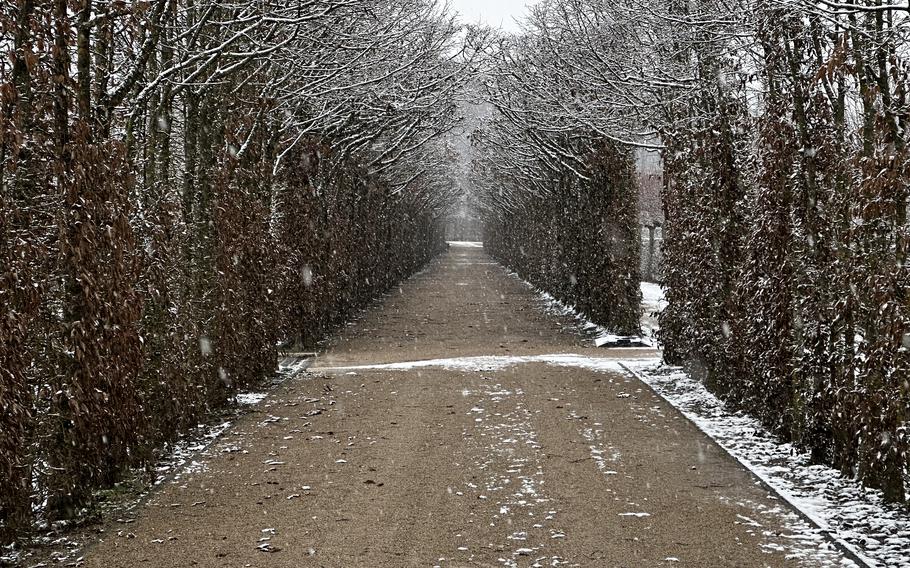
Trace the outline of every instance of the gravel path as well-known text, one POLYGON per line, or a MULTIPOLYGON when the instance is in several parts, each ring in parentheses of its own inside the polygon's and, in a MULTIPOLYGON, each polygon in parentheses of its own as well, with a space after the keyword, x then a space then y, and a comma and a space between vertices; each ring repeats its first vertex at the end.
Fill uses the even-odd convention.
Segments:
POLYGON ((455 247, 340 335, 310 370, 281 385, 218 440, 190 471, 160 489, 136 518, 110 523, 84 560, 91 567, 182 566, 218 567, 581 566, 605 567, 680 566, 840 566, 839 555, 801 536, 789 512, 756 483, 756 479, 644 385, 612 364, 621 359, 657 357, 654 351, 594 349, 577 334, 571 322, 545 314, 536 295, 477 248, 455 247))

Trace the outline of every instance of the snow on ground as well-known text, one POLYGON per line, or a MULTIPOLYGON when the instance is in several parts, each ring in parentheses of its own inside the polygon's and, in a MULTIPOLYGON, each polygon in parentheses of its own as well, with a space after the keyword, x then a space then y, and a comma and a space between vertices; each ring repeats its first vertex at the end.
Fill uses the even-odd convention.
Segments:
MULTIPOLYGON (((516 272, 508 271, 509 275, 517 279, 534 291, 539 297, 547 312, 571 318, 577 321, 584 333, 593 335, 593 342, 596 347, 609 346, 622 346, 652 348, 657 347, 657 343, 652 332, 657 329, 656 317, 650 315, 654 311, 643 299, 642 336, 628 336, 615 334, 603 327, 587 319, 585 315, 577 311, 574 306, 568 305, 523 279, 516 272), (645 318, 653 319, 653 322, 645 323, 645 318)), ((650 287, 647 293, 652 303, 662 309, 667 304, 663 300, 663 293, 656 284, 642 282, 643 297, 645 297, 645 286, 656 287, 659 292, 655 292, 650 287)))
POLYGON ((809 532, 832 539, 868 566, 895 568, 910 568, 910 514, 897 506, 885 504, 879 492, 863 488, 857 481, 843 477, 833 468, 812 464, 807 453, 796 450, 792 445, 779 442, 752 417, 731 412, 700 383, 678 369, 645 362, 629 361, 622 363, 671 404, 789 503, 819 527, 809 532))
POLYGON ((267 397, 267 393, 260 393, 250 392, 248 393, 243 393, 237 394, 234 398, 234 403, 241 405, 254 405, 260 402, 267 397))
MULTIPOLYGON (((792 507, 800 511, 804 518, 785 505, 769 510, 758 503, 739 503, 762 513, 768 513, 782 518, 791 535, 763 534, 769 539, 766 548, 784 551, 792 560, 814 566, 834 567, 858 566, 835 551, 835 544, 869 567, 910 568, 910 518, 896 508, 887 507, 857 484, 839 478, 836 472, 827 468, 809 465, 805 457, 794 453, 792 446, 775 441, 754 419, 726 412, 722 403, 705 390, 703 386, 677 370, 667 371, 658 358, 624 359, 566 354, 549 354, 529 356, 480 356, 411 361, 385 364, 324 368, 319 371, 388 370, 408 370, 431 367, 465 371, 493 371, 528 363, 544 363, 555 366, 581 368, 594 371, 631 374, 643 381, 776 492, 792 507), (842 526, 843 530, 835 528, 835 520, 842 526)), ((620 459, 600 438, 598 429, 581 431, 592 454, 592 459, 604 475, 616 474, 607 461, 620 459)), ((482 414, 482 403, 471 410, 482 414)))
MULTIPOLYGON (((179 482, 183 476, 206 470, 205 458, 210 447, 221 438, 224 433, 232 427, 235 419, 247 411, 246 407, 257 405, 267 398, 268 393, 248 391, 236 394, 231 401, 238 407, 229 420, 215 424, 200 424, 182 439, 166 448, 166 452, 156 465, 157 478, 154 485, 158 485, 169 479, 173 482, 179 482)), ((271 389, 295 376, 308 367, 313 359, 306 357, 284 357, 279 363, 279 370, 268 385, 263 385, 271 389)))
MULTIPOLYGON (((871 566, 910 568, 910 514, 897 507, 884 504, 878 492, 863 488, 858 482, 843 478, 835 469, 811 464, 806 454, 797 453, 791 445, 779 443, 752 418, 727 412, 722 403, 699 383, 678 370, 668 370, 653 361, 644 360, 624 362, 557 355, 537 357, 538 361, 556 365, 572 365, 595 370, 613 370, 614 366, 637 368, 639 377, 698 426, 819 528, 815 528, 794 515, 790 525, 809 540, 827 538, 850 552, 859 561, 871 566)), ((668 305, 663 290, 658 284, 641 281, 644 343, 657 347, 655 332, 659 329, 657 315, 668 305)), ((617 338, 545 292, 536 290, 551 311, 574 317, 581 322, 585 330, 595 330, 595 345, 614 342, 617 338)), ((505 364, 500 361, 476 361, 462 364, 505 364)))
MULTIPOLYGON (((238 418, 248 411, 248 407, 261 403, 267 397, 267 393, 243 392, 235 395, 232 400, 238 407, 219 416, 228 419, 199 424, 181 438, 162 449, 162 454, 155 464, 156 478, 152 485, 157 486, 166 482, 181 483, 184 477, 207 469, 206 461, 213 451, 215 446, 238 418)), ((42 527, 48 531, 35 537, 35 542, 45 546, 56 546, 61 549, 52 555, 62 565, 82 552, 83 544, 66 536, 59 536, 55 530, 68 524, 60 521, 52 527, 42 527)), ((264 386, 270 389, 288 380, 307 368, 313 360, 308 357, 287 356, 279 362, 279 370, 270 382, 264 386)), ((116 503, 117 510, 125 517, 131 517, 150 492, 146 489, 121 503, 116 503)), ((0 549, 0 566, 19 566, 21 551, 11 545, 0 549)), ((223 452, 241 451, 237 446, 229 445, 219 449, 223 452)))
MULTIPOLYGON (((679 370, 660 366, 660 359, 623 360, 600 357, 596 358, 566 354, 532 356, 487 356, 429 360, 356 367, 395 370, 434 367, 466 371, 492 371, 520 364, 539 362, 560 366, 573 366, 598 371, 631 371, 701 429, 805 517, 800 517, 784 506, 772 512, 784 516, 795 535, 792 559, 817 561, 832 541, 866 566, 910 568, 910 514, 897 507, 884 504, 878 492, 863 488, 858 482, 844 478, 835 469, 811 464, 806 454, 797 452, 791 445, 777 441, 750 417, 732 413, 700 383, 679 370)), ((651 345, 657 346, 652 334, 658 329, 656 315, 667 306, 661 286, 642 281, 643 329, 651 345)), ((595 330, 600 341, 611 337, 603 328, 586 320, 571 308, 559 302, 544 292, 536 290, 549 309, 575 317, 587 331, 595 330)), ((603 464, 604 473, 611 471, 603 464)))
MULTIPOLYGON (((534 288, 545 304, 548 312, 574 318, 580 325, 585 332, 594 335, 593 344, 597 347, 626 343, 636 346, 652 347, 657 346, 650 337, 618 335, 609 331, 605 328, 589 320, 572 306, 565 304, 548 293, 538 289, 534 288)), ((534 287, 530 283, 523 281, 529 286, 534 287)))
POLYGON ((450 247, 471 248, 483 248, 483 242, 467 241, 446 241, 450 247))
MULTIPOLYGON (((533 414, 528 407, 522 389, 506 390, 500 383, 487 384, 476 391, 466 391, 463 395, 474 397, 473 406, 467 413, 472 419, 472 429, 464 428, 463 434, 467 443, 480 444, 473 470, 483 474, 466 477, 464 487, 459 490, 448 489, 453 496, 490 501, 497 512, 487 518, 475 519, 473 511, 467 521, 468 525, 478 521, 490 526, 508 527, 507 542, 497 543, 503 554, 497 561, 505 568, 518 568, 520 558, 533 558, 533 566, 559 566, 570 562, 562 557, 543 554, 543 550, 550 539, 565 538, 565 531, 560 528, 554 503, 543 488, 543 467, 545 462, 537 434, 533 429, 531 421, 533 414)), ((468 564, 476 561, 469 543, 458 547, 457 556, 466 555, 468 564)))
MULTIPOLYGON (((322 367, 317 370, 324 371, 374 370, 408 370, 432 367, 450 370, 471 371, 495 371, 521 364, 532 363, 545 363, 557 366, 578 367, 602 371, 623 372, 621 360, 604 357, 595 358, 571 354, 551 354, 547 355, 519 356, 481 356, 420 360, 381 364, 338 367, 322 367)), ((659 359, 643 359, 657 365, 659 359)))

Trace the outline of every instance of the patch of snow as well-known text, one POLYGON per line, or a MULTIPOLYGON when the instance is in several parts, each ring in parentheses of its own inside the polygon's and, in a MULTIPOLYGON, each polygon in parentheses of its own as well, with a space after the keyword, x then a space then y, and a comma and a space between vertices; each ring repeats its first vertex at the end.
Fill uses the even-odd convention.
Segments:
POLYGON ((241 393, 237 394, 234 398, 234 403, 242 405, 253 405, 259 403, 267 397, 267 393, 260 393, 250 392, 248 393, 241 393))
POLYGON ((594 344, 597 348, 607 344, 614 344, 622 341, 626 339, 626 336, 621 336, 605 332, 603 332, 594 339, 594 344))
MULTIPOLYGON (((448 370, 475 371, 495 371, 522 364, 533 363, 544 363, 556 366, 571 367, 579 367, 597 371, 604 371, 623 372, 619 359, 607 357, 590 357, 572 354, 547 354, 530 356, 478 356, 410 361, 382 364, 340 367, 325 367, 313 370, 321 371, 376 370, 410 370, 420 368, 442 368, 448 370)), ((657 359, 643 359, 655 363, 657 359)))
POLYGON ((168 475, 173 474, 172 482, 179 482, 183 476, 205 471, 206 467, 205 462, 194 458, 200 457, 205 459, 209 454, 205 451, 233 424, 230 420, 218 424, 209 426, 199 425, 195 431, 186 438, 170 446, 168 454, 157 463, 155 469, 157 474, 154 484, 158 485, 167 479, 168 475))

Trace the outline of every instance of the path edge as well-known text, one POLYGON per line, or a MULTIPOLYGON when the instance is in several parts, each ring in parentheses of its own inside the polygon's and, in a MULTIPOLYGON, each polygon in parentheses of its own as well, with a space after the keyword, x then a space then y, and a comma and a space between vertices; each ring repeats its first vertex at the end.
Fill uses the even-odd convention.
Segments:
POLYGON ((879 564, 866 556, 845 540, 835 535, 832 530, 826 524, 798 506, 787 492, 777 487, 765 476, 756 470, 750 463, 731 452, 729 448, 717 440, 696 423, 688 417, 666 397, 649 384, 639 373, 631 368, 623 361, 617 361, 618 365, 627 373, 641 382, 657 396, 674 408, 688 421, 709 438, 728 455, 753 475, 757 480, 760 486, 772 493, 784 503, 801 518, 817 529, 821 535, 858 566, 862 568, 882 568, 879 564))

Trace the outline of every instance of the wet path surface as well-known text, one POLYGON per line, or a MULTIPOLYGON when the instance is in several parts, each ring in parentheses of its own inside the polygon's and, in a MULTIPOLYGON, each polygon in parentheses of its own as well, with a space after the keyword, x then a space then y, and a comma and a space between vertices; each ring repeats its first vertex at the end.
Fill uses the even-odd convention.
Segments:
POLYGON ((651 350, 597 350, 575 332, 573 323, 545 313, 536 295, 477 248, 453 248, 347 329, 309 371, 283 384, 209 448, 192 469, 160 489, 137 516, 107 525, 103 541, 87 551, 87 566, 237 566, 324 567, 471 566, 838 566, 841 559, 793 530, 792 514, 757 484, 753 477, 677 412, 619 366, 618 361, 658 356, 651 350))

